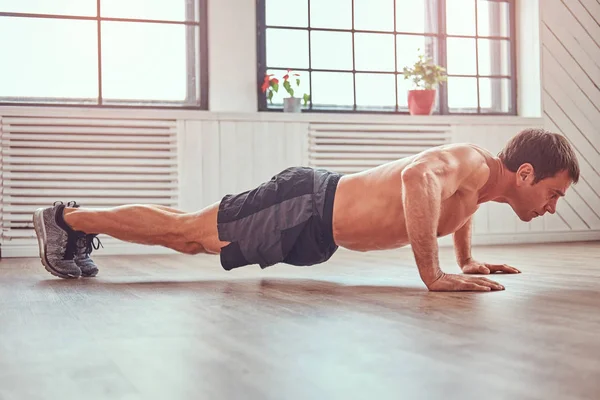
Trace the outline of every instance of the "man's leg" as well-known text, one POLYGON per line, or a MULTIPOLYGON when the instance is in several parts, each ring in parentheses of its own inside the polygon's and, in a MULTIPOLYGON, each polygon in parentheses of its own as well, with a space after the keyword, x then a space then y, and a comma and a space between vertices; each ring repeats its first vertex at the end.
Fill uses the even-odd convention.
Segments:
MULTIPOLYGON (((99 271, 98 267, 90 256, 93 250, 98 248, 101 244, 100 240, 96 236, 98 234, 88 234, 85 237, 85 241, 77 241, 77 249, 75 254, 74 261, 81 271, 81 277, 93 277, 97 275, 99 271)), ((186 212, 169 207, 158 205, 147 205, 147 207, 151 207, 160 210, 176 214, 185 214, 186 212)), ((74 205, 74 207, 79 208, 79 206, 74 205)), ((71 206, 67 203, 67 207, 71 206)))
POLYGON ((198 212, 189 213, 163 206, 147 205, 127 205, 104 209, 82 208, 64 208, 64 220, 69 227, 76 231, 88 233, 104 234, 124 241, 148 245, 161 245, 186 254, 194 254, 201 253, 218 254, 221 248, 227 244, 218 240, 217 222, 218 202, 198 212))
POLYGON ((221 248, 229 243, 218 240, 217 220, 218 202, 196 213, 188 213, 152 205, 132 205, 103 209, 95 209, 66 206, 62 203, 43 209, 39 209, 34 213, 33 220, 39 246, 42 263, 51 274, 64 278, 77 278, 81 276, 94 276, 97 271, 92 261, 87 258, 76 260, 82 248, 89 244, 89 238, 99 234, 105 234, 126 241, 143 244, 164 246, 186 254, 196 254, 201 252, 213 254, 218 254, 221 248))

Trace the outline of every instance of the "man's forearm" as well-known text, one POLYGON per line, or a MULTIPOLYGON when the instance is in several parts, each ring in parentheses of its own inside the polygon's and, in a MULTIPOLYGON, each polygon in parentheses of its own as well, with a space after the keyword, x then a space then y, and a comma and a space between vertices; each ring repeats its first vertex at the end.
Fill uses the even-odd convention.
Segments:
POLYGON ((454 233, 453 237, 455 253, 456 258, 457 262, 461 267, 472 258, 471 251, 472 220, 470 217, 465 224, 459 229, 454 233))
POLYGON ((422 280, 428 286, 444 275, 439 266, 439 259, 437 237, 437 228, 439 220, 441 201, 441 186, 436 177, 428 173, 417 170, 402 174, 403 201, 405 220, 408 236, 419 272, 422 280))

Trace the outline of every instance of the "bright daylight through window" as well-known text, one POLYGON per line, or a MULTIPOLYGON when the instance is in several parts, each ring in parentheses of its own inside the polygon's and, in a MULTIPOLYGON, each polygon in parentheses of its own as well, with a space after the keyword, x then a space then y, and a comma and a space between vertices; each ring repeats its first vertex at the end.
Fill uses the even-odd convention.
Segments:
POLYGON ((0 0, 0 50, 3 61, 0 65, 0 104, 58 104, 136 106, 142 105, 206 108, 207 99, 206 64, 206 0, 0 0))
POLYGON ((308 101, 303 110, 408 112, 407 91, 412 89, 411 80, 405 80, 402 69, 414 66, 420 53, 430 57, 434 63, 446 69, 447 81, 437 85, 434 113, 444 114, 459 113, 516 114, 515 8, 514 0, 261 0, 257 3, 258 41, 258 97, 260 110, 281 109, 283 100, 290 95, 281 85, 271 98, 264 90, 270 79, 277 78, 280 85, 289 68, 293 73, 291 82, 295 97, 303 98, 305 94, 308 101), (300 79, 300 85, 296 86, 296 78, 300 79))

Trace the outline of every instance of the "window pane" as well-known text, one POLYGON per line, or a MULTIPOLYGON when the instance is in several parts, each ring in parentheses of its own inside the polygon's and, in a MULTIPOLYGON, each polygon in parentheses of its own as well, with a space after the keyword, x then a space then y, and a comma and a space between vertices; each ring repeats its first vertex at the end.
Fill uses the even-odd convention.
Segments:
POLYGON ((362 30, 393 31, 394 27, 394 17, 393 13, 394 5, 393 0, 354 0, 355 12, 354 11, 355 21, 355 29, 362 30))
POLYGON ((399 73, 398 78, 398 105, 400 109, 407 109, 408 105, 408 91, 413 89, 413 85, 410 79, 405 79, 403 75, 399 73))
POLYGON ((400 32, 433 33, 437 32, 437 24, 438 12, 434 2, 427 0, 411 0, 409 3, 405 0, 396 0, 396 31, 400 32))
POLYGON ((397 49, 398 67, 398 71, 401 72, 405 66, 411 68, 418 59, 418 55, 422 53, 434 59, 434 62, 437 62, 437 43, 436 38, 424 36, 406 35, 397 35, 396 43, 397 49))
MULTIPOLYGON (((312 68, 317 69, 333 69, 352 70, 352 34, 344 32, 333 32, 311 31, 311 58, 312 68)), ((296 52, 295 46, 292 50, 296 52)))
POLYGON ((308 31, 302 30, 267 29, 266 38, 267 66, 274 68, 278 67, 283 68, 297 68, 299 69, 308 68, 308 60, 309 56, 308 43, 308 31))
POLYGON ((446 23, 447 33, 451 35, 466 35, 475 36, 475 0, 446 0, 446 23))
POLYGON ((479 86, 480 94, 480 104, 482 111, 495 112, 510 112, 511 96, 511 90, 510 79, 504 78, 480 78, 479 86))
POLYGON ((395 78, 393 74, 368 74, 358 73, 356 76, 356 96, 357 106, 370 108, 375 107, 394 107, 396 102, 395 87, 395 78))
POLYGON ((87 21, 0 17, 0 53, 2 57, 0 64, 0 97, 14 97, 89 98, 97 99, 98 95, 97 46, 97 25, 95 21, 87 21))
MULTIPOLYGON (((186 20, 186 0, 101 0, 101 17, 143 19, 153 19, 183 21, 186 20)), ((197 2, 191 2, 194 4, 197 2)))
POLYGON ((308 0, 295 0, 291 2, 290 1, 274 0, 266 0, 265 8, 266 16, 266 24, 271 25, 295 27, 308 27, 308 0))
POLYGON ((313 72, 311 77, 312 81, 312 102, 314 107, 333 106, 351 106, 354 104, 353 83, 353 78, 352 73, 320 72, 313 72))
POLYGON ((350 29, 352 28, 352 0, 320 0, 318 1, 311 1, 310 8, 311 27, 350 29))
MULTIPOLYGON (((292 89, 294 90, 294 97, 302 98, 305 93, 309 94, 310 90, 310 84, 309 73, 306 71, 292 71, 291 82, 292 89), (296 78, 300 79, 300 86, 296 86, 296 78), (299 76, 295 76, 292 74, 299 74, 299 76)), ((273 105, 277 105, 282 106, 284 97, 290 97, 289 95, 283 86, 283 77, 288 73, 287 70, 281 70, 269 69, 266 74, 273 74, 279 81, 279 85, 278 92, 274 93, 272 100, 273 105)))
POLYGON ((102 62, 103 84, 103 99, 123 99, 180 101, 186 99, 186 82, 187 78, 186 57, 186 27, 181 25, 171 25, 124 22, 102 22, 102 62))
POLYGON ((66 15, 89 16, 97 16, 97 9, 96 0, 0 0, 0 11, 5 12, 33 13, 40 14, 53 14, 66 15))
POLYGON ((478 24, 478 35, 483 36, 496 36, 509 37, 510 25, 509 3, 505 2, 482 0, 478 0, 477 4, 478 24))
POLYGON ((462 111, 458 109, 477 109, 477 78, 449 77, 447 82, 448 92, 448 107, 452 112, 462 111))
POLYGON ((477 72, 475 39, 455 38, 447 38, 447 70, 448 74, 457 75, 476 75, 477 72))
POLYGON ((357 70, 382 71, 394 71, 395 66, 394 61, 394 36, 390 34, 373 34, 357 33, 355 36, 355 64, 357 70))
POLYGON ((478 39, 479 75, 510 75, 511 60, 509 48, 510 48, 508 40, 478 39))

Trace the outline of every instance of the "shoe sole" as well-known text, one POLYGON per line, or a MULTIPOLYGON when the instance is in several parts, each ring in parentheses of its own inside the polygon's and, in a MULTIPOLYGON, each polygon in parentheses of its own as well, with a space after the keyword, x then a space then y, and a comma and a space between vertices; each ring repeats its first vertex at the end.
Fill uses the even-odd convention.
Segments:
POLYGON ((37 237, 39 250, 39 254, 42 264, 48 272, 55 276, 65 279, 77 279, 78 276, 70 274, 65 274, 58 271, 53 268, 46 258, 46 254, 47 246, 46 247, 47 237, 46 232, 43 220, 43 213, 44 209, 40 208, 34 212, 33 221, 35 231, 37 237))
POLYGON ((99 271, 96 271, 96 272, 89 274, 84 274, 82 273, 81 277, 84 278, 91 278, 96 277, 99 271))

